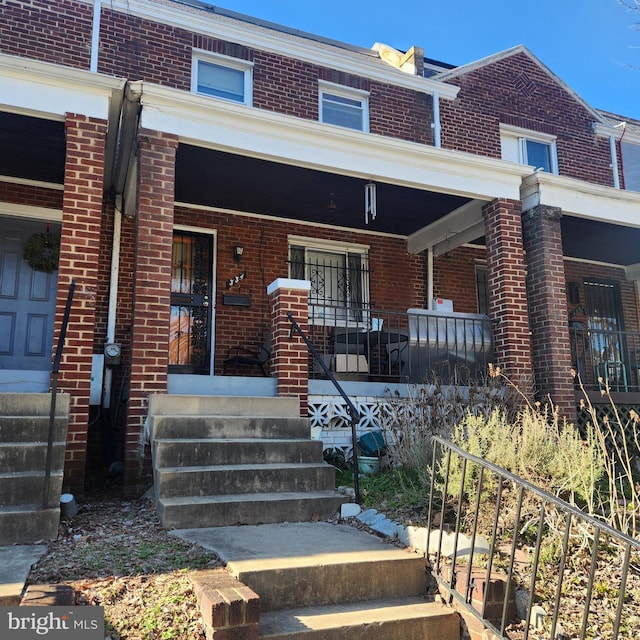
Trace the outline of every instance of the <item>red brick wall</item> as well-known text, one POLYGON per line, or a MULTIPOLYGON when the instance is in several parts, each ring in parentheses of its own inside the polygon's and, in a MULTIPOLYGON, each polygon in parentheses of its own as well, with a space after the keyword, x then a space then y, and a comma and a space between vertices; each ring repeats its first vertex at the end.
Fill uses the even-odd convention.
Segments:
POLYGON ((541 67, 523 53, 518 53, 455 78, 449 82, 462 87, 456 101, 441 101, 442 147, 499 158, 501 154, 499 128, 501 123, 557 136, 557 150, 560 175, 576 178, 595 183, 612 186, 611 158, 608 139, 596 136, 592 129, 593 115, 541 67))
POLYGON ((407 254, 405 240, 342 230, 316 228, 291 222, 262 220, 251 217, 192 209, 176 208, 175 223, 217 230, 216 371, 221 372, 221 359, 229 348, 239 343, 261 342, 269 326, 270 308, 266 293, 267 286, 277 278, 288 277, 288 234, 345 242, 365 244, 370 246, 371 292, 372 307, 380 310, 403 311, 411 307, 422 307, 424 302, 424 257, 407 254), (246 279, 231 289, 233 293, 246 293, 251 295, 251 307, 236 307, 223 304, 222 298, 227 280, 241 271, 247 271, 246 279), (245 249, 241 264, 233 262, 232 247, 238 242, 242 243, 245 249))
POLYGON ((133 80, 142 80, 190 91, 191 75, 191 59, 193 47, 253 62, 253 107, 317 121, 319 116, 319 98, 318 81, 323 80, 369 92, 370 132, 426 144, 433 144, 432 119, 432 97, 424 94, 376 82, 272 53, 257 50, 132 16, 122 14, 105 9, 101 24, 102 44, 99 61, 100 72, 126 77, 133 80))
POLYGON ((0 53, 25 57, 82 69, 89 69, 93 6, 89 3, 70 0, 30 0, 3 0, 1 4, 0 37, 0 53))
POLYGON ((0 201, 9 202, 30 206, 57 209, 61 210, 63 203, 63 191, 28 185, 0 182, 0 201))
POLYGON ((443 255, 434 258, 434 298, 452 299, 454 303, 454 311, 464 313, 478 313, 476 278, 476 265, 478 260, 485 261, 487 251, 482 247, 463 246, 443 255))
POLYGON ((58 389, 70 394, 70 413, 65 464, 64 486, 75 489, 83 489, 86 458, 87 430, 97 288, 105 153, 106 122, 73 114, 66 114, 66 138, 67 144, 64 185, 63 215, 56 309, 54 348, 58 340, 70 282, 75 278, 76 286, 59 377, 58 389))
POLYGON ((494 326, 496 363, 513 382, 518 385, 523 393, 530 395, 533 391, 531 376, 531 351, 529 334, 524 252, 522 242, 521 207, 519 202, 507 200, 497 200, 484 206, 488 282, 490 317, 496 321, 494 326))

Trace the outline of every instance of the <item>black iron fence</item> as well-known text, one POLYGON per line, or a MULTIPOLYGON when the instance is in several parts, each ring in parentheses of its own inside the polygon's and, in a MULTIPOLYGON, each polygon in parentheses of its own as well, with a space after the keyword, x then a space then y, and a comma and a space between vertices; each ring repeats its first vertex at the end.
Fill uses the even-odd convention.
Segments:
POLYGON ((429 534, 428 549, 433 571, 441 591, 470 615, 482 621, 485 627, 504 637, 562 639, 567 638, 636 639, 640 626, 640 542, 624 534, 495 465, 472 455, 439 437, 433 437, 433 476, 428 516, 429 523, 438 523, 429 534))
POLYGON ((569 327, 571 345, 572 363, 582 382, 587 390, 598 390, 607 386, 613 392, 640 392, 640 332, 624 331, 614 331, 569 327))
MULTIPOLYGON (((404 313, 365 308, 350 308, 348 315, 343 307, 309 305, 309 326, 310 338, 325 365, 340 379, 364 381, 422 383, 437 380, 446 384, 464 384, 484 377, 493 358, 493 327, 488 317, 480 314, 446 313, 415 309, 404 313)), ((324 378, 323 368, 310 361, 310 378, 324 378)))

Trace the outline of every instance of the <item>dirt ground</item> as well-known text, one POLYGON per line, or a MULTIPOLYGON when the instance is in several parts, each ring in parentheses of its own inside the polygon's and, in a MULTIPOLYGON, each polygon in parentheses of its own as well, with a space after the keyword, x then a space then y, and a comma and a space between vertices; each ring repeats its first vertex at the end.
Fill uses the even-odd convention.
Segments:
POLYGON ((191 640, 205 637, 200 616, 188 574, 190 570, 217 566, 221 563, 215 554, 171 536, 160 526, 152 500, 145 498, 130 500, 103 497, 78 501, 78 514, 62 520, 58 538, 49 544, 47 553, 33 567, 28 577, 27 584, 67 584, 73 586, 78 604, 103 606, 105 611, 105 638, 112 640, 154 640, 191 640))

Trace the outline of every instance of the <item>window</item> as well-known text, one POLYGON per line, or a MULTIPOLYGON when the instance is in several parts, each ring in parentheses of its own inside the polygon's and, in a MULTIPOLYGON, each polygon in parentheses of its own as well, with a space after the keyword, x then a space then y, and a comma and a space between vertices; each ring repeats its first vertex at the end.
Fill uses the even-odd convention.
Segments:
POLYGON ((548 135, 516 128, 501 126, 501 139, 502 159, 531 166, 536 170, 540 169, 550 173, 558 174, 555 137, 548 135))
POLYGON ((320 83, 320 121, 326 123, 367 132, 369 127, 368 116, 368 93, 348 88, 342 86, 325 83, 320 83))
POLYGON ((309 295, 310 315, 311 323, 333 325, 349 322, 361 322, 368 317, 370 304, 369 299, 369 282, 368 253, 366 247, 357 246, 322 244, 299 238, 290 238, 289 259, 291 278, 308 280, 312 283, 309 295))
POLYGON ((623 166, 624 188, 627 190, 640 191, 640 144, 621 142, 621 148, 622 162, 623 166))
POLYGON ((204 95, 211 96, 251 106, 252 98, 252 65, 248 62, 238 59, 208 54, 200 54, 194 56, 192 70, 192 91, 204 95))
POLYGON ((475 271, 476 273, 477 310, 481 314, 489 315, 489 293, 487 269, 486 264, 481 264, 477 263, 475 271))

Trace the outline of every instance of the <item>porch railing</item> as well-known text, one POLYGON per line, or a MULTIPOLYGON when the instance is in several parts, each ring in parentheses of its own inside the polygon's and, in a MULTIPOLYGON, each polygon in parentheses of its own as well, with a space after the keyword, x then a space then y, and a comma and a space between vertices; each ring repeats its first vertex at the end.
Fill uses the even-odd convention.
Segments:
POLYGON ((611 331, 569 327, 572 363, 586 390, 599 390, 607 386, 613 392, 640 392, 640 332, 624 331, 611 331))
POLYGON ((288 310, 287 317, 291 324, 291 334, 296 333, 300 336, 305 343, 309 351, 310 355, 319 365, 326 375, 331 381, 346 403, 350 419, 350 423, 352 440, 352 458, 355 501, 360 505, 361 499, 359 484, 358 453, 357 433, 356 429, 360 419, 360 413, 325 363, 309 338, 304 332, 294 318, 292 312, 288 310))
POLYGON ((433 572, 441 590, 454 600, 469 614, 482 621, 485 627, 504 637, 511 624, 517 637, 526 640, 535 633, 535 638, 635 638, 640 624, 640 605, 638 601, 640 542, 624 534, 488 461, 481 459, 438 437, 433 437, 433 474, 427 521, 433 524, 436 513, 440 523, 429 534, 429 551, 433 572))
MULTIPOLYGON (((481 314, 440 313, 417 309, 406 312, 398 312, 364 308, 316 306, 309 305, 309 337, 320 357, 320 361, 334 373, 338 379, 377 382, 403 382, 418 383, 439 381, 445 384, 465 384, 484 377, 493 358, 493 327, 490 318, 481 314)), ((320 363, 310 360, 310 377, 316 379, 327 377, 320 363)))

